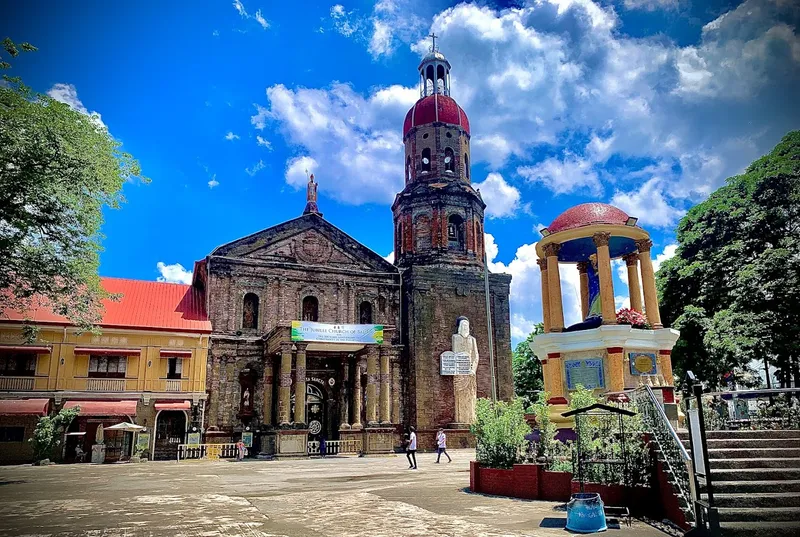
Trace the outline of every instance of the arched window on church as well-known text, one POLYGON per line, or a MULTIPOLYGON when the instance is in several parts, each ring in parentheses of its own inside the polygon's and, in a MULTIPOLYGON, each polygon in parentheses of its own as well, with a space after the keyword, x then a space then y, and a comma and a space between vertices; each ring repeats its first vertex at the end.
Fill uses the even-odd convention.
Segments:
POLYGON ((437 81, 436 79, 437 91, 439 93, 446 94, 446 77, 445 70, 443 65, 439 65, 437 68, 437 81))
POLYGON ((359 322, 362 324, 372 324, 372 304, 368 301, 362 301, 359 307, 359 322))
POLYGON ((470 179, 470 172, 468 155, 465 152, 464 156, 464 160, 463 163, 465 174, 465 178, 468 182, 470 179))
POLYGON ((430 148, 426 148, 422 150, 422 163, 421 169, 422 173, 429 173, 431 170, 431 152, 430 148))
POLYGON ((259 299, 257 295, 253 293, 247 293, 244 297, 243 301, 242 326, 243 329, 256 329, 258 326, 258 321, 259 299))
POLYGON ((447 234, 448 236, 448 248, 452 250, 464 251, 464 220, 460 215, 454 214, 448 218, 447 234))
POLYGON ((434 93, 435 83, 435 78, 434 69, 433 65, 429 65, 426 70, 425 81, 426 95, 431 95, 434 93))
POLYGON ((445 149, 445 159, 444 157, 445 171, 447 173, 455 173, 454 151, 449 147, 445 149))
POLYGON ((314 322, 318 321, 318 310, 319 306, 317 298, 313 296, 307 296, 303 299, 302 306, 302 321, 310 321, 314 322))
POLYGON ((411 160, 410 156, 407 157, 406 166, 406 184, 410 183, 412 178, 412 169, 411 160))

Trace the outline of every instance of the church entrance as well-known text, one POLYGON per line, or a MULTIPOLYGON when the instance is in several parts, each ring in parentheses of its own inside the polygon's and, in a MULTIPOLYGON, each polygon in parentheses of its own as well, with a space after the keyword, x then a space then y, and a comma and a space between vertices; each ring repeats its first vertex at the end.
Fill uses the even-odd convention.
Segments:
POLYGON ((327 436, 326 404, 324 392, 324 388, 313 383, 309 382, 307 385, 306 402, 306 416, 308 421, 309 437, 309 441, 319 441, 324 435, 328 441, 332 438, 327 436))
POLYGON ((183 411, 169 410, 161 410, 156 417, 156 433, 153 457, 154 460, 171 460, 176 458, 178 449, 178 445, 184 443, 186 430, 186 415, 183 411))

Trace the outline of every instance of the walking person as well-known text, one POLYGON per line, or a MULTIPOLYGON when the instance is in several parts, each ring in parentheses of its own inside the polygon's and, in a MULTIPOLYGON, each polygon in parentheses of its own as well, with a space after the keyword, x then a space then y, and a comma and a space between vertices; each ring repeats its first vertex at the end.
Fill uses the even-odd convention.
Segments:
POLYGON ((448 463, 453 462, 446 450, 446 435, 443 429, 440 428, 437 435, 437 449, 438 453, 436 463, 440 463, 440 458, 443 453, 448 459, 448 463))
POLYGON ((417 469, 416 455, 417 445, 417 437, 414 426, 409 428, 410 431, 407 448, 407 456, 409 463, 409 469, 417 469))

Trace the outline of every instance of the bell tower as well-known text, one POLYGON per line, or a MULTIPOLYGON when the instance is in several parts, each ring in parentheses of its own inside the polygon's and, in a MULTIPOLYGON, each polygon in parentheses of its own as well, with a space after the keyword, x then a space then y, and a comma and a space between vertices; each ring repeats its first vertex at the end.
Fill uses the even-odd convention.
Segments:
POLYGON ((422 448, 433 448, 432 440, 438 427, 448 427, 448 441, 461 447, 474 446, 468 423, 460 423, 456 407, 454 378, 440 373, 440 355, 452 348, 452 336, 460 318, 467 317, 479 356, 475 378, 478 397, 491 397, 492 375, 489 358, 489 328, 491 324, 498 398, 507 399, 513 396, 511 358, 509 296, 511 276, 504 274, 488 274, 488 314, 484 256, 484 212, 486 205, 471 184, 470 157, 470 125, 467 115, 451 96, 450 63, 436 46, 436 36, 432 35, 433 44, 418 66, 420 98, 407 113, 403 127, 405 185, 393 203, 395 263, 402 272, 402 340, 404 348, 405 388, 408 404, 404 415, 406 424, 417 428, 422 448))
POLYGON ((405 188, 398 194, 392 207, 395 227, 395 262, 400 268, 415 265, 454 265, 466 268, 480 269, 483 265, 483 230, 485 205, 480 196, 471 186, 470 167, 470 131, 468 116, 450 95, 450 63, 435 45, 436 36, 432 33, 433 45, 418 66, 420 90, 420 98, 406 115, 403 130, 405 154, 405 188))

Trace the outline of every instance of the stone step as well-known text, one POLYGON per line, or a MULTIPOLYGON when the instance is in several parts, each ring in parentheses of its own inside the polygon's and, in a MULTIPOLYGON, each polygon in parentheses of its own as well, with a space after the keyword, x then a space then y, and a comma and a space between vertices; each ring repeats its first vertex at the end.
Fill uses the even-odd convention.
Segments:
MULTIPOLYGON (((800 437, 795 438, 772 438, 768 439, 754 438, 713 439, 707 439, 707 445, 708 449, 732 448, 779 448, 792 447, 800 445, 800 437)), ((688 440, 682 441, 688 452, 690 445, 688 440)))
POLYGON ((746 469, 769 468, 775 468, 800 469, 800 458, 787 458, 733 458, 729 459, 723 458, 711 458, 709 462, 712 469, 746 469))
POLYGON ((716 448, 708 450, 710 459, 758 458, 800 458, 800 448, 757 448, 716 448))
MULTIPOLYGON (((791 438, 800 439, 800 430, 721 430, 717 431, 706 431, 706 435, 707 439, 764 439, 791 438)), ((681 440, 689 440, 688 431, 679 431, 678 434, 681 440)))
MULTIPOLYGON (((714 496, 715 505, 719 507, 734 508, 758 508, 781 507, 800 507, 800 492, 785 492, 781 493, 767 492, 758 494, 746 493, 742 494, 728 493, 715 493, 714 496)), ((707 498, 707 494, 702 494, 703 499, 707 498)))
POLYGON ((736 469, 717 469, 712 466, 711 475, 714 480, 723 481, 729 481, 733 480, 744 481, 756 481, 769 480, 773 481, 784 480, 800 480, 800 468, 758 468, 736 469))
POLYGON ((717 480, 713 482, 715 494, 752 493, 758 494, 765 493, 796 493, 800 492, 800 480, 751 481, 733 480, 725 481, 717 480))
POLYGON ((783 507, 761 508, 740 508, 719 508, 719 513, 720 521, 745 522, 754 522, 759 521, 769 523, 783 521, 796 521, 800 520, 800 507, 783 507))
POLYGON ((727 522, 721 523, 723 537, 797 537, 800 533, 800 521, 792 521, 788 522, 773 522, 767 525, 762 522, 727 522))

